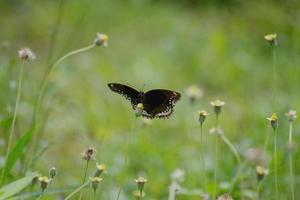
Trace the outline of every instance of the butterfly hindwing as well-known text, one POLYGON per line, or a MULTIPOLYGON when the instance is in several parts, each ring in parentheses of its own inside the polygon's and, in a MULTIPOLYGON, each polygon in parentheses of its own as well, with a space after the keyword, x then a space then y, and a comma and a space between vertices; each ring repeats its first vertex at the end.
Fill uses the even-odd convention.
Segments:
POLYGON ((131 101, 132 106, 134 107, 139 103, 140 99, 139 92, 136 90, 128 86, 122 84, 114 83, 109 83, 108 86, 112 91, 122 95, 123 96, 130 101, 131 101))
POLYGON ((156 117, 163 118, 169 117, 173 112, 173 108, 174 108, 176 102, 180 99, 181 95, 178 93, 174 91, 159 89, 154 89, 156 90, 151 90, 145 93, 145 101, 144 103, 145 115, 143 116, 152 118, 156 117))

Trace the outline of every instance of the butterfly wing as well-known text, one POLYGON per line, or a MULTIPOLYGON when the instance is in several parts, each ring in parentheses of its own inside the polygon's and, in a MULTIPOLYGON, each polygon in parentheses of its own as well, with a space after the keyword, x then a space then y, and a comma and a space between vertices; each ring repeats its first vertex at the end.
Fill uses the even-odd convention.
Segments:
POLYGON ((166 90, 160 89, 154 89, 156 90, 151 90, 145 93, 144 111, 143 115, 144 117, 153 118, 157 117, 160 118, 166 118, 170 116, 173 112, 173 107, 174 109, 175 104, 180 98, 181 97, 180 93, 173 91, 166 90))
POLYGON ((128 100, 130 101, 133 107, 135 107, 139 102, 140 104, 140 96, 138 91, 128 86, 122 84, 116 83, 109 83, 108 86, 112 91, 122 95, 123 96, 128 100))

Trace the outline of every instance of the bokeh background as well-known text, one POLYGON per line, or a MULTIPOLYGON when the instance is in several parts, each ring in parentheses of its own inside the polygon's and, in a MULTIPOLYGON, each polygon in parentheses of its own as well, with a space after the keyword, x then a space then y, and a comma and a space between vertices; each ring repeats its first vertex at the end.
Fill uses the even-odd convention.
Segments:
MULTIPOLYGON (((207 190, 212 191, 213 157, 213 136, 209 134, 209 129, 213 127, 214 121, 213 111, 210 105, 210 100, 219 99, 227 102, 220 117, 220 124, 226 135, 237 148, 241 156, 250 148, 263 148, 266 135, 272 133, 267 117, 274 111, 279 115, 279 167, 280 199, 289 199, 287 154, 288 122, 284 114, 290 109, 299 110, 299 94, 300 72, 299 64, 300 24, 299 2, 291 0, 284 1, 198 0, 89 0, 85 1, 73 0, 34 1, 2 0, 0 4, 0 83, 1 155, 4 155, 9 127, 4 123, 12 117, 16 93, 17 77, 20 65, 16 52, 22 47, 28 46, 35 52, 37 59, 30 63, 26 64, 19 115, 17 119, 17 139, 30 127, 36 100, 42 79, 49 65, 65 53, 92 43, 98 31, 106 33, 110 38, 108 47, 99 47, 67 59, 58 67, 47 90, 42 111, 44 126, 41 130, 36 161, 31 169, 46 174, 51 166, 56 166, 59 174, 51 187, 63 189, 80 184, 84 170, 84 163, 80 154, 88 147, 94 147, 97 151, 97 159, 107 165, 107 171, 98 194, 101 199, 114 199, 122 178, 126 183, 121 199, 133 199, 132 193, 135 189, 134 179, 141 175, 148 179, 146 187, 147 199, 167 199, 172 172, 179 167, 186 172, 183 188, 200 189, 201 181, 198 110, 204 109, 211 113, 204 125, 206 169, 209 180, 207 190), (154 119, 150 125, 144 125, 142 120, 138 119, 134 133, 130 131, 134 115, 129 102, 120 96, 111 92, 106 85, 110 82, 129 84, 145 91, 156 88, 172 89, 181 93, 183 98, 177 103, 173 116, 169 119, 154 119), (262 36, 274 32, 278 33, 278 43, 276 47, 277 89, 277 100, 275 106, 272 94, 272 49, 262 36), (204 91, 203 97, 191 104, 185 90, 194 83, 204 91), (129 148, 129 167, 124 171, 123 166, 127 137, 131 138, 129 148)), ((238 164, 226 145, 221 143, 219 183, 222 193, 238 171, 238 164)), ((249 200, 255 189, 255 167, 250 165, 244 170, 246 183, 245 189, 249 200)), ((298 143, 300 129, 296 122, 294 132, 296 149, 295 154, 296 189, 299 185, 299 177, 300 169, 298 143)), ((274 199, 272 168, 270 172, 263 185, 263 199, 274 199)), ((14 168, 11 181, 20 176, 21 160, 14 168)), ((43 197, 47 199, 59 199, 62 193, 43 197)), ((178 199, 199 199, 199 196, 179 196, 178 199)), ((267 151, 272 155, 271 141, 267 151)), ((88 189, 85 193, 87 200, 90 193, 88 189)), ((239 198, 239 192, 232 194, 239 198)))

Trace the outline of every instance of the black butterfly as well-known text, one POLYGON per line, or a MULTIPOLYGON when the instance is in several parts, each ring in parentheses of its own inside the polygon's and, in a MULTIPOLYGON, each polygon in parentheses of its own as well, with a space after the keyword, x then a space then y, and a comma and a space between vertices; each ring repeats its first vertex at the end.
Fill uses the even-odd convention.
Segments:
POLYGON ((151 90, 145 93, 141 91, 138 91, 128 86, 122 84, 114 83, 109 83, 108 86, 112 91, 118 93, 122 95, 127 99, 130 100, 133 108, 135 111, 137 108, 137 106, 140 102, 143 106, 143 109, 141 113, 143 117, 152 118, 158 117, 159 118, 166 118, 170 116, 173 112, 173 107, 174 109, 175 104, 180 98, 181 97, 180 93, 173 91, 168 90, 160 89, 151 90))

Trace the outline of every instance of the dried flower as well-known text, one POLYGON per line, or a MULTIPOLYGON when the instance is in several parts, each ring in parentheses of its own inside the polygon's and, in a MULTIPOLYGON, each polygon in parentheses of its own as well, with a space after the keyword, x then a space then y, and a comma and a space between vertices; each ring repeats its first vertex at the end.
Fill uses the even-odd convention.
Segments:
POLYGON ((95 40, 95 44, 98 46, 104 46, 104 47, 108 46, 108 42, 109 38, 106 34, 102 33, 97 33, 97 36, 95 40))
POLYGON ((104 172, 106 171, 106 165, 102 164, 98 164, 97 162, 96 167, 96 171, 94 175, 94 177, 98 177, 99 176, 104 172))
POLYGON ((199 116, 199 121, 201 125, 203 124, 206 118, 207 115, 208 117, 209 113, 204 110, 203 110, 198 112, 199 116))
POLYGON ((57 174, 57 169, 54 167, 52 167, 49 171, 50 178, 53 179, 57 174))
POLYGON ((171 175, 172 180, 175 182, 180 183, 184 181, 185 177, 185 171, 181 169, 176 169, 171 175))
POLYGON ((277 45, 278 41, 277 40, 277 34, 275 33, 271 34, 269 34, 264 36, 264 39, 268 41, 271 46, 273 46, 277 45))
POLYGON ((98 177, 93 177, 92 180, 92 188, 95 190, 97 190, 98 187, 100 182, 102 181, 102 179, 98 177))
POLYGON ((46 176, 41 176, 43 177, 39 177, 40 185, 40 186, 43 192, 46 188, 47 188, 51 181, 51 179, 50 179, 46 176))
POLYGON ((95 158, 95 156, 96 152, 94 148, 89 147, 86 151, 82 153, 82 157, 83 159, 88 161, 95 158))
POLYGON ((32 52, 30 48, 23 48, 19 50, 18 53, 19 58, 24 61, 31 61, 35 59, 36 57, 34 53, 32 52))
POLYGON ((229 193, 226 193, 222 195, 217 198, 217 200, 233 200, 233 199, 229 193))
POLYGON ((186 94, 190 100, 191 104, 192 103, 197 99, 201 98, 203 95, 203 90, 201 90, 201 88, 197 85, 191 85, 193 86, 189 86, 186 90, 186 94))
POLYGON ((271 117, 268 117, 267 120, 269 120, 274 131, 275 131, 278 125, 278 118, 276 114, 277 113, 272 113, 271 117))
POLYGON ((148 180, 142 177, 139 177, 139 178, 135 180, 135 181, 137 185, 137 187, 141 194, 142 194, 144 187, 144 186, 147 181, 148 180))
POLYGON ((209 103, 212 105, 214 109, 214 111, 216 114, 217 115, 220 113, 222 108, 225 104, 226 103, 222 101, 217 99, 218 100, 215 100, 209 103))
POLYGON ((258 165, 259 166, 256 166, 257 179, 258 181, 262 181, 266 175, 267 176, 269 174, 269 170, 262 166, 258 165))
POLYGON ((294 120, 297 118, 297 114, 295 110, 290 110, 285 114, 290 122, 296 121, 294 120))

